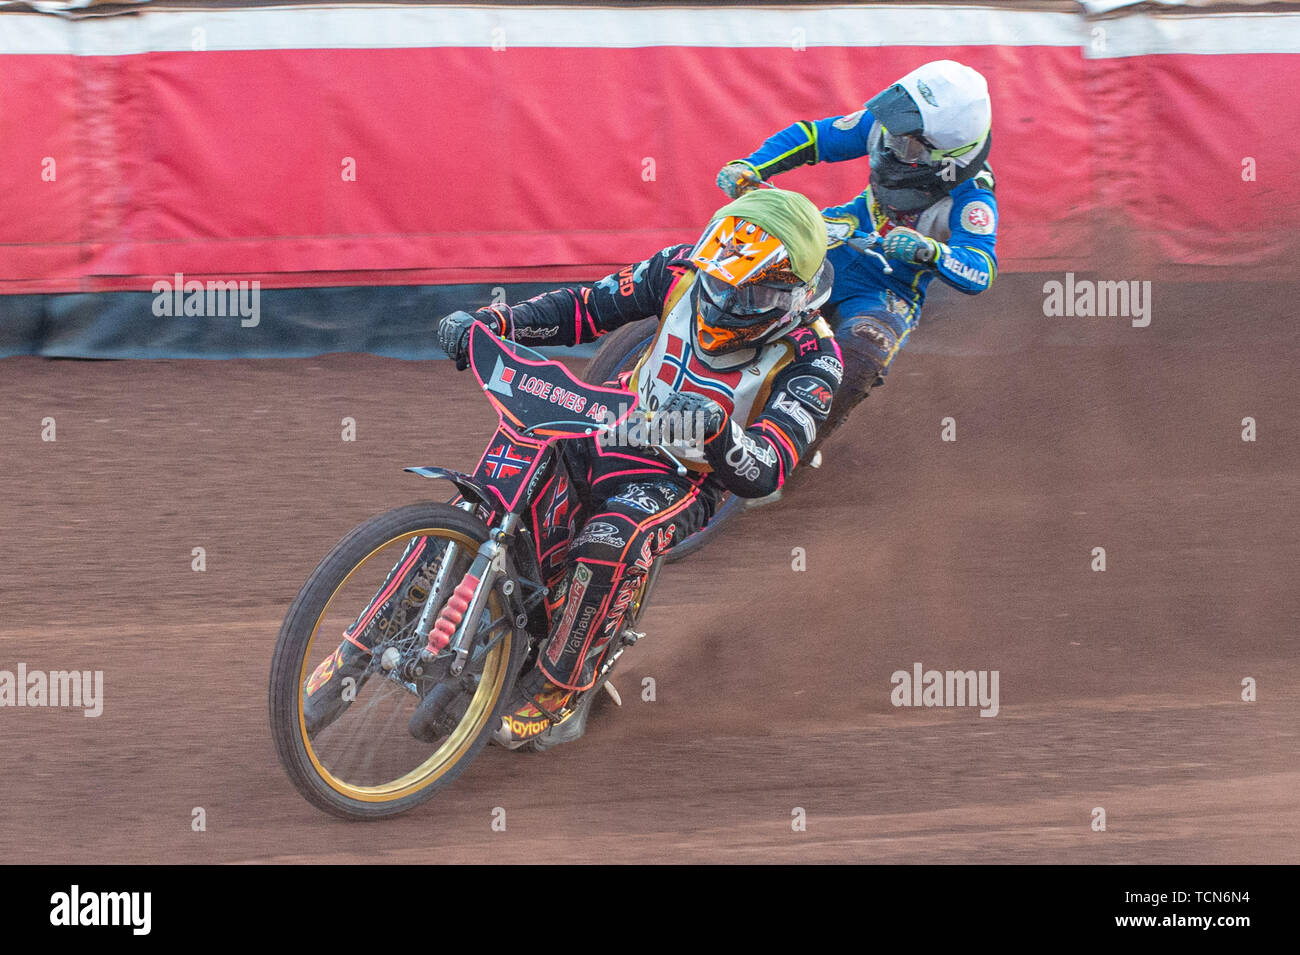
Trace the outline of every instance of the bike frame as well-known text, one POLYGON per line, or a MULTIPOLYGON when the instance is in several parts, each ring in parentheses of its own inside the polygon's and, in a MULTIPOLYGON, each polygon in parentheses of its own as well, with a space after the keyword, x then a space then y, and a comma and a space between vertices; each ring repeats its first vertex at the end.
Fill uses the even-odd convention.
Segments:
POLYGON ((562 509, 556 499, 563 494, 566 505, 570 478, 558 446, 561 441, 587 438, 605 427, 615 427, 636 410, 637 397, 626 390, 585 384, 560 364, 515 343, 506 344, 485 325, 475 322, 469 338, 470 367, 498 415, 498 427, 472 475, 432 467, 406 468, 414 474, 453 481, 461 495, 459 506, 482 515, 490 530, 469 567, 445 601, 459 545, 451 542, 417 620, 416 633, 426 642, 420 656, 423 663, 450 649, 450 675, 462 673, 479 632, 477 624, 493 589, 499 585, 515 611, 514 626, 526 628, 530 612, 544 600, 564 571, 564 559, 571 534, 567 506, 562 509), (536 580, 520 573, 520 565, 535 574, 536 580), (527 594, 516 594, 516 584, 530 588, 527 594))

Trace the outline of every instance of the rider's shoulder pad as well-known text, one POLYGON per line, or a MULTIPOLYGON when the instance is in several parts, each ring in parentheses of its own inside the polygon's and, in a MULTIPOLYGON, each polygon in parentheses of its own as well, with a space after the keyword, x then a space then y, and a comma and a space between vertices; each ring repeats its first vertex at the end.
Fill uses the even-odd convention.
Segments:
POLYGON ((786 376, 811 374, 821 377, 834 389, 838 388, 843 376, 843 368, 838 347, 832 330, 824 318, 819 317, 814 321, 797 329, 792 335, 795 352, 793 359, 784 372, 786 376))

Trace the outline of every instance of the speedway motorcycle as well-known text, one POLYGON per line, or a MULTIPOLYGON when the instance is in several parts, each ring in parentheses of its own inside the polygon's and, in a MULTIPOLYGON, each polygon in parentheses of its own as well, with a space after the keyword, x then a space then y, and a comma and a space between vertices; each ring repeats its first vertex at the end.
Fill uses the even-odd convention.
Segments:
MULTIPOLYGON (((573 534, 576 502, 560 444, 624 422, 636 409, 637 397, 622 389, 581 382, 560 364, 516 343, 504 342, 480 322, 470 331, 470 367, 498 416, 499 424, 473 475, 434 466, 405 469, 422 477, 450 481, 457 493, 448 503, 416 503, 370 518, 347 534, 318 565, 295 599, 280 630, 272 664, 269 699, 271 727, 279 759, 296 788, 311 804, 340 817, 363 820, 393 816, 424 802, 457 778, 490 741, 514 686, 549 635, 553 609, 561 604, 566 554, 573 534), (307 718, 306 695, 325 690, 336 704, 326 717, 307 718)), ((647 571, 592 687, 576 705, 590 706, 624 650, 642 636, 633 629, 659 574, 658 559, 647 571)), ((526 746, 538 750, 552 744, 544 733, 526 746)))

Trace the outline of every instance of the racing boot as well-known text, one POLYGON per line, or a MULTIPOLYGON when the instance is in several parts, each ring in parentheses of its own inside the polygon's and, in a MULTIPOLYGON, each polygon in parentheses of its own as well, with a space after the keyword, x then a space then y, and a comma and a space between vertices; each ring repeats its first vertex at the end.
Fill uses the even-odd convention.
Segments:
MULTIPOLYGON (((537 739, 554 727, 565 726, 581 709, 584 715, 581 722, 584 729, 586 708, 573 705, 580 694, 552 683, 540 668, 535 667, 517 682, 510 700, 503 714, 501 725, 492 738, 507 749, 517 749, 537 739)), ((580 729, 573 739, 582 734, 580 729)))
POLYGON ((540 748, 577 739, 584 732, 594 690, 609 672, 601 666, 608 652, 621 648, 622 619, 633 603, 645 575, 642 568, 631 572, 623 560, 626 553, 642 554, 648 565, 655 555, 655 547, 667 550, 673 530, 646 528, 638 521, 650 507, 671 505, 679 491, 668 489, 673 496, 663 501, 664 490, 638 487, 635 491, 646 500, 629 503, 628 498, 610 498, 600 520, 587 523, 574 539, 571 552, 574 562, 564 585, 564 603, 557 609, 550 637, 541 651, 535 669, 521 679, 503 715, 502 724, 493 739, 511 750, 535 741, 543 742, 540 748), (635 517, 617 510, 622 507, 642 512, 635 517))
POLYGON ((584 735, 589 713, 599 695, 594 689, 577 695, 578 699, 573 704, 569 713, 558 722, 553 724, 531 742, 528 747, 535 752, 541 752, 561 744, 575 741, 584 735))
POLYGON ((336 720, 356 697, 372 672, 372 648, 382 639, 393 637, 417 620, 424 601, 428 598, 431 581, 427 570, 442 547, 425 536, 412 540, 385 580, 384 584, 354 623, 345 632, 339 645, 311 674, 303 688, 303 717, 309 739, 336 720))

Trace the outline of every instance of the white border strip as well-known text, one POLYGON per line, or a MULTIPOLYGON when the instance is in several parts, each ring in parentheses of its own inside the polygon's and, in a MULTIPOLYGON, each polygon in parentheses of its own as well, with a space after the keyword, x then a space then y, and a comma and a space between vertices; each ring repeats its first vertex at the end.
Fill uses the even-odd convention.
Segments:
MULTIPOLYGON (((1101 59, 1158 54, 1208 54, 1300 53, 1300 13, 1243 12, 1226 14, 1186 15, 1131 14, 1117 19, 1096 20, 1088 22, 1084 53, 1088 59, 1101 59)), ((1289 91, 1280 91, 1278 95, 1291 95, 1289 91)))
POLYGON ((493 6, 304 6, 203 10, 143 10, 129 15, 74 20, 32 13, 0 13, 0 54, 46 54, 108 56, 163 52, 313 49, 500 48, 627 48, 670 46, 720 48, 1024 46, 1081 48, 1086 58, 1101 59, 1172 53, 1209 54, 1300 53, 1300 13, 1245 13, 1164 16, 1146 13, 1090 21, 1074 14, 999 8, 898 4, 889 6, 598 8, 493 6))
POLYGON ((658 46, 764 48, 999 45, 1078 47, 1086 37, 1082 20, 1069 13, 900 3, 892 6, 600 8, 494 6, 303 6, 184 11, 143 10, 130 15, 72 20, 32 14, 0 14, 0 54, 65 54, 100 56, 192 51, 196 45, 211 51, 307 49, 383 49, 436 47, 487 48, 633 48, 658 46))

